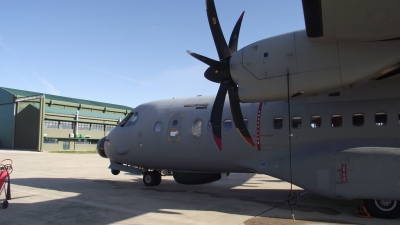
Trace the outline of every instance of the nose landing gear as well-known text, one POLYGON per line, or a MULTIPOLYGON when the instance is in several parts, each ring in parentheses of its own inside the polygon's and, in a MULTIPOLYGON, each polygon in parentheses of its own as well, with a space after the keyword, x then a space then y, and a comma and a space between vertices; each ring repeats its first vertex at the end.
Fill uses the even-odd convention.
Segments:
POLYGON ((161 173, 156 170, 152 170, 154 171, 147 171, 143 172, 143 181, 146 186, 156 186, 160 184, 161 182, 161 173))

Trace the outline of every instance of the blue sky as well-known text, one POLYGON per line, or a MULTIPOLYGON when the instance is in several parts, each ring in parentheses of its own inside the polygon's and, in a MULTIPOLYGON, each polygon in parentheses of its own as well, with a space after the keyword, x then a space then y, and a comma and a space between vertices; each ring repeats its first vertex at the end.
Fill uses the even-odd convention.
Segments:
MULTIPOLYGON (((145 1, 133 0, 129 1, 77 0, 42 0, 38 1, 22 0, 18 1, 0 0, 0 86, 19 89, 136 107, 142 103, 154 100, 216 94, 219 85, 205 79, 203 74, 207 66, 187 54, 186 49, 214 59, 218 57, 208 25, 204 0, 151 0, 145 1)), ((261 39, 296 30, 305 29, 301 0, 253 0, 249 1, 239 0, 215 0, 218 16, 227 42, 232 30, 242 11, 246 10, 239 39, 239 49, 261 39)))

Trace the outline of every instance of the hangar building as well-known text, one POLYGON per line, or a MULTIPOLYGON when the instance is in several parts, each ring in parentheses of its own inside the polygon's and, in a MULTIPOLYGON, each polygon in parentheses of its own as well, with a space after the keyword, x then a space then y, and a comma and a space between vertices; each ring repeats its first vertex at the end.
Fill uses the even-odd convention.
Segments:
POLYGON ((0 149, 25 149, 42 151, 61 150, 95 150, 98 140, 108 134, 133 108, 119 105, 65 97, 40 93, 0 87, 0 149))

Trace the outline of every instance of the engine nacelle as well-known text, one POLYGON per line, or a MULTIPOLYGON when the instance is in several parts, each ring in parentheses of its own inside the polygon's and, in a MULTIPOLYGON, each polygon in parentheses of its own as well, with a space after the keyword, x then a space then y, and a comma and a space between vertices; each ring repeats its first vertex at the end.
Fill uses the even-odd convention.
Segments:
POLYGON ((221 179, 221 173, 203 173, 185 172, 173 171, 173 176, 176 182, 181 184, 192 185, 196 185, 210 183, 221 179))
POLYGON ((295 97, 302 95, 307 96, 337 92, 363 84, 372 79, 377 78, 390 68, 399 64, 400 60, 400 40, 389 41, 358 42, 335 40, 317 43, 312 42, 307 36, 305 31, 298 31, 261 40, 245 47, 234 53, 230 60, 230 70, 233 80, 238 86, 238 97, 243 102, 257 102, 281 100, 286 100, 288 96, 295 97))

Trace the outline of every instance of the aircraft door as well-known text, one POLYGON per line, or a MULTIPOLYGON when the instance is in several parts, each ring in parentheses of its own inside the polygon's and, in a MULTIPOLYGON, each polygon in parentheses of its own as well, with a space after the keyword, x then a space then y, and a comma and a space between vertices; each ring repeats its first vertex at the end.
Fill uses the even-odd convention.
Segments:
POLYGON ((174 113, 176 114, 172 114, 169 119, 167 133, 167 139, 171 142, 178 142, 181 138, 181 127, 183 119, 183 117, 184 117, 182 113, 174 113))

